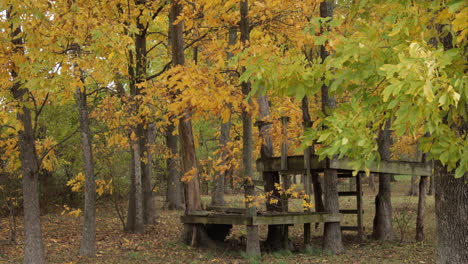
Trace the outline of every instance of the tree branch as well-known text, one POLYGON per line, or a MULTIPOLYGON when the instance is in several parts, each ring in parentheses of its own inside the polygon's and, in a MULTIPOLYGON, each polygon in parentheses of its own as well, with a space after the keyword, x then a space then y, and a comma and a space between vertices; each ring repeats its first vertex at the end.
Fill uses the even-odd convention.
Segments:
POLYGON ((64 143, 77 133, 79 130, 79 128, 76 129, 76 130, 69 135, 64 138, 59 142, 46 150, 41 156, 39 160, 39 164, 42 164, 43 159, 46 157, 49 152, 60 145, 64 143))
POLYGON ((170 61, 165 65, 161 71, 159 71, 159 72, 147 77, 146 80, 147 81, 148 81, 157 77, 164 73, 165 71, 169 69, 169 68, 172 64, 172 60, 170 61))

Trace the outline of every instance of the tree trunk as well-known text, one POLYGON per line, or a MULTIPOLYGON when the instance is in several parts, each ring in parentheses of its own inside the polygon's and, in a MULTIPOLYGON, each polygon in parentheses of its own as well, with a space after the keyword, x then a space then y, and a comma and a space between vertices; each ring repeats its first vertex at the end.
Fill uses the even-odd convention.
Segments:
POLYGON ((135 192, 135 222, 134 229, 130 231, 137 233, 144 233, 144 215, 143 210, 142 175, 141 159, 140 155, 141 151, 140 150, 140 145, 138 140, 133 140, 132 144, 134 155, 134 161, 135 175, 134 180, 135 192))
MULTIPOLYGON (((179 134, 181 145, 181 158, 182 168, 181 172, 184 176, 189 172, 195 173, 191 179, 184 182, 185 202, 185 211, 188 212, 202 209, 199 183, 194 141, 191 121, 190 120, 190 112, 186 109, 179 123, 179 134)), ((172 45, 172 64, 175 66, 185 65, 183 31, 183 21, 173 24, 181 13, 183 8, 182 3, 178 0, 172 0, 170 8, 170 25, 169 29, 170 33, 170 38, 172 45)), ((193 246, 200 245, 205 245, 210 242, 203 226, 198 224, 184 224, 183 241, 193 246)))
MULTIPOLYGON (((379 191, 374 202, 376 206, 373 229, 373 235, 374 239, 385 241, 386 240, 394 240, 394 233, 392 221, 391 187, 391 175, 380 173, 379 176, 379 191)), ((379 132, 378 141, 379 152, 382 160, 390 160, 391 133, 390 129, 391 121, 387 120, 384 129, 379 132)))
MULTIPOLYGON (((337 170, 333 169, 324 169, 324 210, 331 213, 339 213, 338 186, 337 170)), ((324 251, 328 251, 334 254, 339 254, 343 252, 344 248, 342 242, 341 229, 340 222, 335 222, 331 223, 325 223, 324 228, 324 240, 323 247, 324 251)), ((321 88, 322 96, 322 111, 326 117, 330 115, 336 106, 336 102, 334 97, 329 95, 329 87, 323 84, 321 88)), ((333 1, 326 1, 321 3, 320 4, 320 16, 324 18, 333 16, 334 5, 333 1)), ((329 56, 329 52, 326 49, 325 45, 320 45, 320 54, 322 62, 329 56)), ((322 31, 327 30, 326 28, 321 28, 322 31)), ((330 162, 327 159, 327 164, 330 162)))
MULTIPOLYGON (((42 237, 40 218, 39 193, 38 187, 39 169, 38 159, 35 144, 34 131, 32 125, 30 109, 23 105, 20 110, 18 108, 17 119, 23 128, 18 131, 18 143, 20 154, 22 177, 23 205, 24 209, 24 263, 31 263, 40 264, 45 263, 44 248, 42 237)), ((27 89, 21 87, 21 80, 17 80, 18 74, 13 69, 10 73, 15 82, 10 89, 14 99, 19 102, 25 101, 24 95, 28 93, 27 89)), ((11 43, 15 46, 14 51, 24 56, 23 43, 23 39, 18 37, 21 32, 21 28, 17 26, 11 35, 11 43)), ((7 11, 6 18, 11 21, 12 10, 7 11)))
POLYGON ((416 241, 420 242, 424 240, 425 239, 424 230, 424 222, 426 203, 427 181, 427 176, 421 176, 419 186, 419 195, 417 211, 416 228, 416 241))
MULTIPOLYGON (((132 146, 133 160, 132 167, 133 173, 133 185, 130 190, 135 192, 129 196, 135 200, 129 200, 129 212, 127 218, 133 217, 135 218, 127 223, 127 230, 137 233, 144 233, 145 217, 148 222, 152 221, 155 215, 155 208, 151 204, 152 197, 151 174, 151 165, 149 162, 145 163, 141 160, 147 159, 147 149, 148 135, 144 128, 149 125, 145 117, 139 113, 139 109, 142 103, 138 96, 143 96, 140 84, 146 82, 147 68, 147 49, 146 44, 147 28, 144 21, 141 22, 141 12, 136 18, 136 22, 137 32, 132 36, 135 44, 135 50, 129 52, 129 61, 128 70, 131 77, 130 84, 130 92, 133 100, 132 116, 139 117, 143 120, 132 127, 132 135, 130 141, 132 146), (134 205, 134 215, 131 210, 134 205), (146 192, 146 197, 143 196, 146 192)), ((138 0, 134 3, 139 6, 144 6, 145 1, 138 0)))
POLYGON ((413 175, 411 177, 411 184, 410 189, 408 193, 409 196, 418 196, 418 192, 419 190, 417 181, 417 177, 419 176, 413 175))
POLYGON ((374 193, 375 191, 375 177, 373 173, 370 173, 369 176, 369 186, 374 193))
POLYGON ((435 183, 434 185, 435 180, 434 177, 430 177, 429 182, 430 185, 429 186, 427 193, 429 195, 434 195, 435 191, 435 183))
MULTIPOLYGON (((197 162, 196 164, 195 147, 193 137, 192 126, 188 116, 185 114, 179 124, 179 133, 181 144, 182 172, 185 176, 187 173, 192 171, 194 174, 192 178, 184 182, 186 213, 202 209, 200 193, 200 188, 198 179, 197 162)), ((184 224, 184 231, 183 240, 188 244, 192 246, 203 246, 206 242, 206 235, 205 231, 201 225, 196 225, 184 224)))
MULTIPOLYGON (((131 160, 130 165, 131 170, 130 171, 130 185, 128 197, 128 202, 127 219, 125 229, 125 231, 130 231, 128 232, 135 230, 136 207, 136 205, 135 198, 136 200, 135 191, 135 158, 133 149, 133 145, 130 145, 131 160)), ((129 142, 131 142, 130 136, 129 138, 129 142)))
MULTIPOLYGON (((322 186, 319 180, 319 174, 314 171, 310 172, 311 176, 311 181, 309 179, 308 183, 309 185, 312 181, 315 207, 316 212, 324 212, 324 206, 322 197, 323 195, 322 186)), ((307 95, 302 100, 301 109, 302 107, 303 120, 305 129, 312 127, 312 122, 309 111, 309 104, 307 95)), ((304 151, 304 155, 308 155, 309 156, 304 158, 310 159, 310 155, 314 155, 315 151, 314 146, 310 146, 308 152, 304 151)))
MULTIPOLYGON (((225 178, 227 169, 216 173, 214 180, 214 189, 212 193, 212 197, 211 204, 213 206, 224 206, 225 204, 224 196, 225 190, 225 178)), ((221 132, 219 144, 221 161, 220 165, 223 166, 226 164, 227 158, 227 152, 226 148, 229 141, 230 128, 231 124, 230 116, 229 119, 226 123, 221 123, 221 132)))
POLYGON ((468 172, 463 177, 456 179, 452 173, 447 172, 447 167, 442 165, 439 161, 435 161, 434 173, 435 183, 435 205, 437 221, 436 220, 437 238, 437 256, 436 261, 440 264, 461 264, 468 263, 468 252, 467 248, 468 242, 468 187, 468 172))
MULTIPOLYGON (((331 213, 339 213, 338 190, 337 188, 338 184, 337 170, 333 169, 325 169, 324 174, 324 205, 326 212, 331 213)), ((324 237, 323 250, 326 252, 330 252, 334 254, 339 254, 345 251, 342 242, 342 238, 340 222, 329 222, 324 224, 324 237)))
POLYGON ((84 216, 83 232, 79 254, 83 256, 94 256, 96 252, 95 239, 96 234, 95 217, 96 210, 95 206, 96 200, 96 193, 93 156, 92 145, 92 137, 89 124, 86 89, 82 92, 78 86, 76 89, 76 98, 78 107, 82 150, 83 160, 83 168, 85 176, 85 193, 84 216))
MULTIPOLYGON (((212 195, 211 206, 224 206, 225 204, 224 196, 225 190, 225 181, 227 173, 227 169, 219 172, 215 175, 214 184, 214 189, 212 195)), ((223 166, 227 163, 228 156, 228 152, 226 148, 230 138, 231 118, 231 113, 229 118, 226 122, 221 124, 221 132, 219 144, 220 152, 220 157, 222 161, 220 165, 223 166)), ((230 47, 236 44, 237 38, 237 28, 232 26, 229 30, 229 35, 228 46, 230 47)), ((228 61, 233 55, 230 51, 227 54, 228 61)))
POLYGON ((144 224, 153 224, 155 220, 156 216, 156 210, 154 202, 153 190, 152 177, 152 165, 153 161, 152 148, 156 139, 156 127, 154 123, 149 123, 147 127, 143 134, 144 135, 141 141, 140 148, 141 146, 141 155, 144 155, 146 158, 144 162, 141 162, 142 170, 142 184, 143 200, 143 204, 144 224))
POLYGON ((34 137, 32 126, 30 110, 26 107, 23 107, 17 115, 18 119, 23 126, 23 130, 19 130, 19 140, 20 156, 22 171, 23 198, 24 208, 24 231, 25 235, 24 254, 24 263, 45 263, 44 256, 44 248, 42 239, 42 235, 40 219, 39 196, 38 184, 39 168, 35 146, 34 137))
POLYGON ((173 134, 175 128, 174 128, 173 124, 167 125, 165 139, 166 137, 166 145, 170 153, 170 157, 166 159, 167 173, 167 188, 166 195, 165 208, 169 210, 180 210, 184 208, 183 201, 182 186, 177 155, 178 153, 178 137, 173 134))
MULTIPOLYGON (((281 198, 279 204, 275 204, 271 203, 271 198, 279 199, 280 195, 275 185, 280 183, 279 172, 263 172, 262 178, 265 183, 264 188, 265 192, 272 192, 272 197, 267 198, 266 203, 266 210, 280 212, 284 209, 283 201, 281 198)), ((275 251, 290 247, 284 244, 288 239, 286 229, 284 225, 268 225, 268 229, 267 238, 264 245, 270 250, 275 251)), ((270 158, 274 156, 273 141, 271 133, 272 126, 270 122, 259 122, 259 130, 262 143, 261 147, 260 156, 262 158, 270 158)), ((270 118, 270 110, 267 96, 259 96, 257 100, 259 107, 259 119, 264 120, 270 118)))
MULTIPOLYGON (((467 224, 468 220, 468 172, 464 173, 463 177, 456 179, 452 172, 448 172, 447 167, 443 165, 440 161, 434 161, 434 179, 433 186, 435 186, 435 199, 437 239, 437 253, 436 262, 439 264, 460 264, 468 263, 468 252, 467 248, 468 242, 468 228, 467 224)), ((451 33, 445 34, 443 28, 445 26, 440 24, 435 26, 440 35, 439 40, 443 44, 444 50, 449 50, 454 48, 453 43, 453 37, 451 33)), ((465 114, 464 119, 458 120, 461 124, 452 124, 451 129, 461 137, 466 139, 468 128, 468 121, 465 114)), ((467 112, 465 100, 465 113, 467 112)), ((448 125, 446 120, 444 120, 445 125, 448 125)))
MULTIPOLYGON (((242 134, 243 142, 242 158, 243 164, 244 184, 245 196, 246 198, 255 196, 254 186, 252 181, 254 173, 252 163, 253 144, 252 127, 252 119, 251 114, 244 108, 241 113, 242 118, 243 136, 242 134)), ((240 13, 240 21, 239 23, 241 36, 240 37, 244 48, 247 46, 250 40, 250 23, 248 15, 249 4, 247 0, 244 0, 239 3, 240 13)), ((248 225, 247 228, 247 244, 246 248, 247 254, 255 256, 261 256, 258 232, 258 226, 248 225)), ((251 202, 246 200, 247 215, 252 216, 256 216, 256 209, 251 202)), ((247 97, 251 90, 250 82, 242 82, 241 84, 243 96, 247 97)), ((253 104, 249 98, 248 105, 253 104)), ((242 67, 242 72, 245 72, 245 67, 242 67)))

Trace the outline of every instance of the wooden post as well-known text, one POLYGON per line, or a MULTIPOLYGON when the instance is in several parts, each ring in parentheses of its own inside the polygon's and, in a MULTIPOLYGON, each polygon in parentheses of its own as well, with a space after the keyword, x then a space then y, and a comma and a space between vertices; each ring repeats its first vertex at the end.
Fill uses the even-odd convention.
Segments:
MULTIPOLYGON (((307 196, 306 201, 308 203, 310 203, 311 199, 310 200, 311 192, 311 179, 312 177, 310 169, 311 168, 310 159, 310 149, 309 147, 304 150, 304 162, 305 172, 303 184, 304 184, 304 189, 307 196)), ((305 223, 303 233, 304 231, 304 247, 307 248, 311 246, 310 244, 311 236, 311 223, 305 223)), ((303 211, 308 212, 311 210, 307 208, 303 211)))
MULTIPOLYGON (((288 146, 287 129, 289 118, 290 117, 284 116, 280 118, 282 125, 282 133, 283 139, 282 137, 281 158, 281 171, 288 171, 288 146)), ((283 248, 288 249, 289 247, 288 225, 283 225, 283 248)), ((283 180, 283 188, 286 192, 291 186, 291 182, 290 175, 286 174, 282 174, 283 180)), ((282 205, 282 211, 287 213, 288 209, 288 195, 285 193, 282 198, 283 198, 282 205)))
POLYGON ((365 239, 364 233, 363 220, 363 216, 362 191, 362 174, 358 173, 356 177, 356 187, 357 197, 356 195, 357 203, 357 217, 358 237, 361 242, 365 239))
POLYGON ((284 171, 288 170, 288 163, 287 165, 288 157, 288 148, 287 143, 288 145, 287 133, 287 129, 289 118, 290 117, 284 116, 280 118, 282 125, 282 135, 283 135, 281 151, 281 170, 284 171))

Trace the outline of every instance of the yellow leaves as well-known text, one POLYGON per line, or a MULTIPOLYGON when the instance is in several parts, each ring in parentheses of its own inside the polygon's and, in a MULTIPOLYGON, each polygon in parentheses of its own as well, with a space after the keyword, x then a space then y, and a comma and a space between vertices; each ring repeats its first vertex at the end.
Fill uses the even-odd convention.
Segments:
POLYGON ((64 209, 61 213, 61 215, 64 215, 65 213, 69 215, 74 217, 78 217, 80 216, 82 211, 78 208, 74 209, 75 208, 71 208, 67 205, 63 205, 64 209))
POLYGON ((306 201, 307 200, 303 200, 303 205, 302 203, 304 210, 309 210, 313 208, 314 208, 314 204, 306 201))
POLYGON ((73 210, 69 212, 67 213, 72 216, 77 217, 81 215, 81 209, 78 208, 78 209, 73 210))
POLYGON ((274 198, 270 198, 269 201, 270 204, 276 204, 274 205, 278 204, 279 200, 274 198))
POLYGON ((128 141, 128 137, 120 133, 117 132, 112 134, 107 138, 107 146, 110 147, 115 147, 123 149, 127 149, 128 147, 129 142, 128 141))
POLYGON ((433 101, 435 97, 432 88, 432 83, 430 79, 427 79, 423 87, 423 91, 424 95, 429 103, 433 101))
POLYGON ((132 131, 130 135, 130 140, 132 141, 136 141, 137 139, 137 135, 136 137, 135 131, 132 131))
POLYGON ((46 170, 52 172, 55 168, 55 166, 58 162, 55 156, 54 145, 57 143, 51 138, 48 137, 42 140, 38 140, 35 142, 37 152, 39 157, 44 156, 40 165, 42 168, 46 170))
POLYGON ((105 180, 96 180, 96 193, 100 196, 107 192, 110 194, 112 194, 113 190, 112 185, 112 180, 106 182, 105 180))
MULTIPOLYGON (((468 34, 468 7, 462 4, 453 10, 451 11, 452 7, 445 8, 438 13, 437 19, 437 23, 442 24, 446 24, 444 25, 451 24, 452 26, 452 30, 456 33, 454 37, 456 38, 456 43, 460 45, 462 42, 467 40, 468 34)), ((457 6, 456 5, 451 6, 457 6)))
POLYGON ((468 34, 468 7, 466 7, 461 10, 455 15, 455 18, 452 23, 454 32, 459 32, 459 34, 457 37, 457 43, 459 44, 462 42, 467 40, 468 34))
POLYGON ((227 123, 229 120, 231 113, 229 112, 231 112, 229 108, 225 108, 227 109, 224 109, 221 115, 222 121, 223 123, 227 123))
POLYGON ((82 187, 83 186, 85 181, 85 177, 83 173, 79 172, 81 173, 76 174, 78 175, 73 179, 69 180, 66 185, 71 187, 71 189, 73 192, 77 192, 81 191, 82 187))
POLYGON ((400 32, 401 28, 401 26, 397 26, 395 23, 394 29, 387 35, 390 37, 392 37, 396 35, 400 32))
POLYGON ((441 21, 441 22, 445 21, 445 22, 451 18, 452 16, 452 15, 448 10, 448 8, 443 9, 441 12, 440 11, 437 17, 437 19, 441 21))
POLYGON ((196 178, 197 174, 197 170, 196 167, 193 167, 193 168, 186 172, 183 176, 181 180, 182 180, 182 182, 188 183, 195 178, 196 178))
MULTIPOLYGON (((108 181, 100 179, 96 179, 98 180, 95 180, 96 188, 96 193, 100 196, 106 193, 112 194, 113 190, 112 185, 112 179, 108 181)), ((77 174, 77 176, 73 179, 69 180, 66 185, 71 187, 72 192, 78 192, 82 191, 82 189, 85 183, 85 175, 81 172, 77 174)))
POLYGON ((280 183, 275 183, 274 185, 275 189, 277 189, 280 193, 281 195, 282 193, 283 188, 280 183))
POLYGON ((220 114, 223 119, 227 121, 229 117, 229 111, 233 111, 240 110, 242 103, 242 96, 238 88, 226 82, 225 76, 221 73, 203 66, 191 64, 184 67, 180 66, 175 67, 166 73, 168 78, 164 77, 166 86, 170 87, 171 91, 167 96, 170 97, 167 115, 179 118, 188 115, 193 119, 203 118, 208 119, 220 114))

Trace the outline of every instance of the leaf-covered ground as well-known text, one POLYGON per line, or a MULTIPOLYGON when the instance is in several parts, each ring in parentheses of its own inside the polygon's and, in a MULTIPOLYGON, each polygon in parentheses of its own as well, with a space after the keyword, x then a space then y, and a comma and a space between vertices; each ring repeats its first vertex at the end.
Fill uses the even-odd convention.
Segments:
MULTIPOLYGON (((81 218, 77 218, 67 215, 62 215, 58 212, 45 215, 41 218, 48 263, 279 263, 434 263, 435 251, 435 225, 433 196, 428 197, 428 203, 426 213, 426 241, 422 243, 415 243, 414 239, 417 198, 406 196, 409 182, 405 180, 401 180, 393 185, 393 204, 395 212, 394 228, 398 240, 391 242, 380 243, 369 239, 362 244, 357 241, 353 232, 346 232, 344 238, 346 253, 338 256, 331 256, 323 255, 320 249, 322 228, 313 231, 315 249, 306 252, 301 250, 302 242, 302 226, 297 225, 290 228, 290 235, 296 250, 292 252, 286 251, 271 253, 264 253, 260 261, 251 259, 242 252, 245 246, 245 228, 241 226, 236 226, 231 233, 226 242, 215 249, 192 248, 181 243, 179 238, 181 233, 182 226, 179 221, 179 217, 182 212, 160 211, 157 223, 148 228, 144 235, 135 235, 123 231, 121 223, 111 205, 101 204, 97 214, 97 243, 98 253, 95 258, 82 258, 77 256, 81 235, 81 218), (403 217, 410 217, 409 229, 405 235, 406 239, 401 243, 398 222, 402 222, 403 217)), ((18 219, 18 245, 0 245, 0 263, 22 263, 23 240, 21 219, 18 219)), ((374 193, 365 186, 365 223, 367 236, 371 233, 372 226, 374 193)), ((6 239, 8 235, 8 219, 0 217, 0 240, 6 239)), ((231 204, 242 204, 242 195, 232 195, 227 197, 231 204)), ((340 198, 341 204, 349 208, 353 207, 354 201, 349 198, 340 198)), ((263 239, 266 235, 266 227, 261 227, 260 232, 263 239)), ((346 225, 352 224, 353 218, 345 218, 346 225)), ((209 197, 203 197, 203 201, 209 201, 209 197)), ((158 203, 161 204, 162 198, 158 197, 158 203)))

